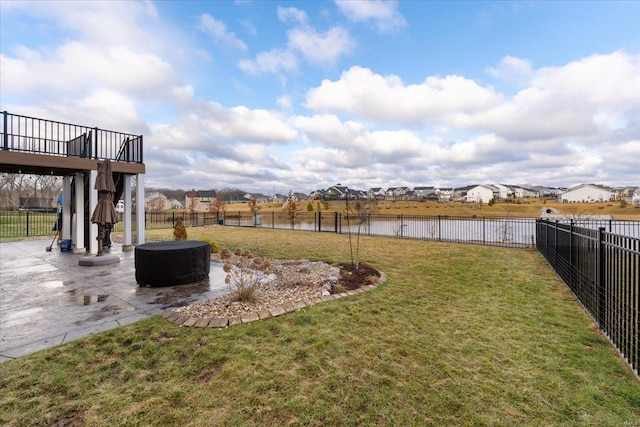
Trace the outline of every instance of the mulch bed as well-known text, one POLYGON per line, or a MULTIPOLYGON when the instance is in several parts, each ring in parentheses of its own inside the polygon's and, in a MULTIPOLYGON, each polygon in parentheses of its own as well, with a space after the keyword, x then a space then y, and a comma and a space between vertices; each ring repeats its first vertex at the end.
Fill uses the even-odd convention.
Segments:
POLYGON ((365 264, 360 263, 357 269, 352 263, 343 263, 338 265, 341 270, 341 276, 338 283, 343 287, 349 290, 354 290, 367 285, 371 284, 371 278, 374 277, 376 278, 381 277, 379 271, 365 264))

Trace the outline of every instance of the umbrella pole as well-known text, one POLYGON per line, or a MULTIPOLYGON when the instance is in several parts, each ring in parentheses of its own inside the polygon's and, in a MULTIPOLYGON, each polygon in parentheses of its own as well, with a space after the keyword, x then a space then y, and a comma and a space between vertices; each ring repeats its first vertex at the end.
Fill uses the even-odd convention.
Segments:
POLYGON ((103 248, 104 230, 104 225, 98 224, 98 234, 96 238, 98 242, 98 251, 97 256, 101 256, 103 252, 103 248))

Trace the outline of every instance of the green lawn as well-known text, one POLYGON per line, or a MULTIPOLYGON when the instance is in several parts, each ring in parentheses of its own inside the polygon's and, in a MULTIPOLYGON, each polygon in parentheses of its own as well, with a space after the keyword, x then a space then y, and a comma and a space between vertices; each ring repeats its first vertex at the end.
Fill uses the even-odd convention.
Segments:
MULTIPOLYGON (((387 273, 388 282, 371 292, 321 304, 288 315, 225 329, 185 328, 156 317, 0 365, 0 424, 7 426, 54 425, 74 422, 94 426, 135 425, 181 426, 362 425, 368 426, 443 425, 619 426, 640 424, 640 384, 539 254, 534 251, 380 238, 363 238, 362 260, 387 273)), ((228 248, 243 247, 273 257, 348 261, 348 237, 329 233, 310 233, 263 229, 215 228, 188 229, 189 238, 212 237, 228 248)), ((170 239, 172 230, 147 231, 147 239, 170 239)))

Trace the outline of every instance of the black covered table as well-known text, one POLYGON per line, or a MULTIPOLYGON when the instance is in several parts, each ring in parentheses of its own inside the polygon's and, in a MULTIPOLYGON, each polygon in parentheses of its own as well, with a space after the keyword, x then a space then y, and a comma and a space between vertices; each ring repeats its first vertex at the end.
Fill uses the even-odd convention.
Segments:
POLYGON ((205 241, 172 241, 143 244, 135 247, 135 273, 136 281, 139 285, 156 287, 161 286, 169 286, 195 282, 208 277, 210 269, 210 245, 205 241))

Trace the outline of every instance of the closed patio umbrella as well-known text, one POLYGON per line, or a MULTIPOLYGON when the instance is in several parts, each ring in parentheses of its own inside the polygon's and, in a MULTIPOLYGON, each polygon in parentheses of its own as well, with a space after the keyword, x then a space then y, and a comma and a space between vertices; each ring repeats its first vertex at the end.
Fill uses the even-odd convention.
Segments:
POLYGON ((98 242, 98 256, 102 255, 103 249, 103 243, 105 235, 105 226, 111 227, 118 222, 118 218, 113 201, 115 190, 115 186, 112 175, 110 159, 106 159, 99 167, 94 189, 98 190, 98 201, 90 221, 98 225, 98 234, 97 238, 98 242))

